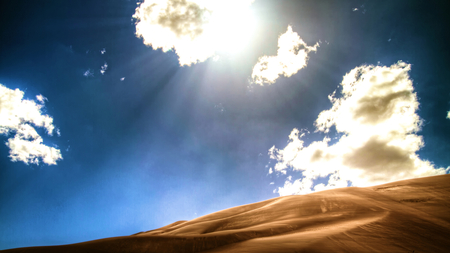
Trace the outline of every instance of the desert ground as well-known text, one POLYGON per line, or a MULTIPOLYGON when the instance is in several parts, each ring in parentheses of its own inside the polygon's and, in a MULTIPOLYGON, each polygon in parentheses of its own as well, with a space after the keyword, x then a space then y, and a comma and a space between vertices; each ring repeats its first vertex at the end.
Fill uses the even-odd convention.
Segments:
POLYGON ((343 188, 302 195, 280 197, 260 202, 227 209, 188 221, 179 221, 161 228, 128 236, 109 238, 68 245, 11 249, 2 252, 140 252, 167 253, 171 252, 182 253, 198 252, 211 253, 234 252, 256 252, 260 253, 277 252, 411 252, 450 252, 450 175, 437 176, 406 180, 366 188, 354 187, 343 188))

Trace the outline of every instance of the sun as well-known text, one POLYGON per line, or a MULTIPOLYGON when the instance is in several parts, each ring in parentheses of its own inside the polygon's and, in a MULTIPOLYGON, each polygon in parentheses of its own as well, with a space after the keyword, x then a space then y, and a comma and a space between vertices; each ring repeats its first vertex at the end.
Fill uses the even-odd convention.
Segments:
POLYGON ((218 47, 218 51, 220 51, 232 54, 239 53, 247 46, 252 37, 256 27, 256 20, 250 8, 251 1, 244 1, 218 1, 212 6, 213 12, 207 29, 210 29, 210 38, 212 43, 216 43, 218 47))
POLYGON ((136 26, 136 35, 143 38, 145 44, 150 46, 155 50, 160 48, 165 52, 173 49, 179 57, 179 61, 180 65, 189 65, 204 61, 223 52, 230 54, 239 53, 248 46, 249 42, 253 35, 255 29, 256 21, 250 9, 253 0, 157 0, 146 0, 137 7, 135 15, 133 17, 137 19, 136 26))

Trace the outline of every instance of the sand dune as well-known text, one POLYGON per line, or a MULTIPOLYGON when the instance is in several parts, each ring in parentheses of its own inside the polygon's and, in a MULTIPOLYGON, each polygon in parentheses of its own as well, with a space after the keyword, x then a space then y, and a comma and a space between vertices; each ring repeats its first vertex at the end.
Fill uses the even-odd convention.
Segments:
POLYGON ((219 253, 228 252, 356 252, 450 252, 450 175, 438 176, 400 181, 378 186, 363 188, 351 187, 325 191, 306 195, 281 197, 257 203, 231 208, 188 221, 180 221, 158 229, 139 233, 129 236, 110 238, 69 245, 12 249, 3 252, 153 252, 157 253, 174 252, 178 253, 189 252, 219 253))

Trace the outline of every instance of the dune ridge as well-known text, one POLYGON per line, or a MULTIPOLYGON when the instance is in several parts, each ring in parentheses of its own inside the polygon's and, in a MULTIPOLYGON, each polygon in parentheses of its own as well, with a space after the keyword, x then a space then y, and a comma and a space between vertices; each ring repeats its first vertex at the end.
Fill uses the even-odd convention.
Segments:
POLYGON ((170 252, 185 253, 202 252, 209 253, 232 252, 411 252, 447 252, 450 248, 450 175, 437 176, 399 181, 377 186, 361 188, 357 187, 343 188, 302 195, 280 197, 256 203, 231 208, 207 215, 188 221, 179 221, 160 228, 128 236, 109 238, 68 245, 11 249, 3 252, 153 252, 161 253, 170 252))

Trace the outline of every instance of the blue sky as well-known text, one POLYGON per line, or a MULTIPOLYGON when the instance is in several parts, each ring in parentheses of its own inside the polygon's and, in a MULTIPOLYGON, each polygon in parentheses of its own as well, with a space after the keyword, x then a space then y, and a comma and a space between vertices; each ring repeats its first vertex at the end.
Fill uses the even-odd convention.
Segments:
MULTIPOLYGON (((57 165, 37 164, 11 161, 9 146, 0 144, 0 249, 29 246, 72 243, 107 237, 126 235, 157 228, 179 220, 187 220, 227 208, 280 196, 279 187, 284 187, 290 175, 294 180, 306 176, 285 158, 279 160, 270 158, 269 151, 272 147, 283 150, 293 129, 308 130, 303 139, 305 147, 326 137, 336 144, 341 136, 333 126, 328 133, 317 132, 314 124, 320 113, 333 107, 327 96, 336 91, 339 98, 344 75, 362 65, 392 67, 400 61, 411 65, 408 74, 419 104, 415 112, 422 120, 420 131, 407 134, 422 137, 424 146, 405 155, 416 154, 423 161, 430 161, 436 170, 450 166, 450 120, 445 117, 450 109, 449 58, 447 25, 449 22, 445 2, 403 1, 276 1, 257 0, 249 6, 255 22, 246 45, 238 52, 217 50, 218 59, 212 56, 204 61, 181 67, 176 49, 167 52, 144 45, 143 39, 136 36, 135 1, 118 0, 104 1, 50 1, 3 1, 0 5, 3 14, 0 18, 0 84, 11 90, 18 89, 24 92, 24 100, 34 100, 38 105, 37 94, 47 98, 41 114, 52 116, 55 132, 51 137, 43 127, 34 127, 46 146, 60 150, 62 159, 56 161, 57 165), (260 56, 277 56, 278 38, 287 31, 289 25, 308 47, 319 43, 318 51, 308 53, 307 64, 290 77, 281 76, 271 84, 251 84, 253 68, 260 56), (288 169, 268 173, 278 163, 287 163, 288 169)), ((3 143, 14 137, 17 131, 13 130, 0 136, 3 143)), ((327 182, 331 174, 315 179, 314 184, 327 182)), ((364 171, 370 180, 371 170, 364 171)))

